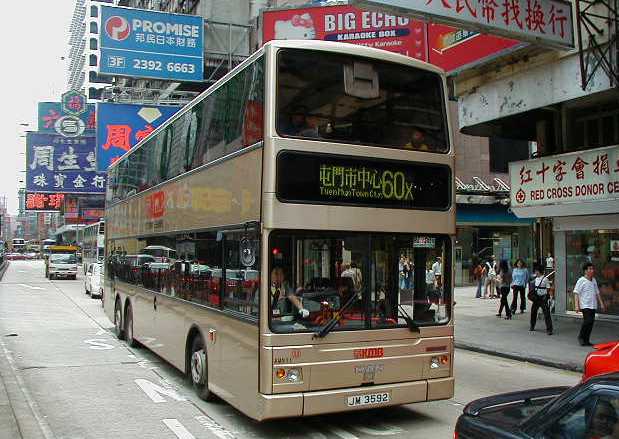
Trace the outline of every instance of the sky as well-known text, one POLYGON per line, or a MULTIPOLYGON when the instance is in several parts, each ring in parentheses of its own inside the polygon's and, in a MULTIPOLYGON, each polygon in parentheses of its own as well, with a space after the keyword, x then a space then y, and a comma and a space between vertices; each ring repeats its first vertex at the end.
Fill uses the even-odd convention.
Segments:
POLYGON ((3 6, 5 11, 3 15, 6 19, 0 29, 0 51, 2 58, 0 73, 0 85, 3 89, 3 104, 0 110, 0 144, 3 150, 0 154, 0 196, 6 196, 9 213, 17 214, 18 205, 17 190, 25 183, 19 183, 20 178, 25 182, 25 174, 18 171, 25 170, 25 148, 25 138, 20 137, 27 130, 36 131, 37 103, 41 101, 59 101, 61 95, 66 89, 68 53, 69 27, 73 12, 75 0, 37 0, 33 1, 6 2, 3 6), (30 127, 22 127, 21 123, 28 123, 30 127))

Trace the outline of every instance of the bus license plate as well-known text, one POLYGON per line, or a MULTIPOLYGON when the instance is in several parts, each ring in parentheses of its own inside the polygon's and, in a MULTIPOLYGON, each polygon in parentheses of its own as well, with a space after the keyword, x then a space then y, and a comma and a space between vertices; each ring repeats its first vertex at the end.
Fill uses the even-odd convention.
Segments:
POLYGON ((390 395, 387 391, 382 393, 378 393, 361 395, 349 396, 347 399, 347 403, 349 407, 358 406, 371 405, 385 403, 390 401, 390 395))

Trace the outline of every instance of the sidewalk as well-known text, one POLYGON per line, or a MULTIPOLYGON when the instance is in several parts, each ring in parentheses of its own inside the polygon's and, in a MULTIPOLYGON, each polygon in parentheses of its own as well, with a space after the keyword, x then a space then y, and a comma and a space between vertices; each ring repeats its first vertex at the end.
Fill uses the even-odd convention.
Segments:
MULTIPOLYGON (((581 323, 580 319, 553 317, 554 335, 548 336, 545 331, 544 318, 538 319, 535 332, 529 332, 529 323, 531 302, 527 301, 527 310, 524 314, 516 313, 511 320, 496 317, 500 301, 496 299, 475 299, 476 287, 460 287, 455 289, 455 347, 564 369, 582 371, 585 356, 594 349, 590 347, 583 347, 578 344, 577 337, 581 323)), ((619 323, 603 322, 596 319, 591 338, 592 343, 598 343, 619 340, 619 323)), ((510 292, 509 303, 512 297, 510 292)))

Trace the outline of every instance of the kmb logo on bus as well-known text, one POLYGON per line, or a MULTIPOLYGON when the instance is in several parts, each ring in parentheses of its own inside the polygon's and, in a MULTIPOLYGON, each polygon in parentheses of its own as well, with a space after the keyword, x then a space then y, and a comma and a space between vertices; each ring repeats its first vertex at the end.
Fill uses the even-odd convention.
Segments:
POLYGON ((353 351, 354 359, 361 359, 378 358, 382 358, 384 355, 384 348, 365 348, 363 349, 357 349, 353 351))

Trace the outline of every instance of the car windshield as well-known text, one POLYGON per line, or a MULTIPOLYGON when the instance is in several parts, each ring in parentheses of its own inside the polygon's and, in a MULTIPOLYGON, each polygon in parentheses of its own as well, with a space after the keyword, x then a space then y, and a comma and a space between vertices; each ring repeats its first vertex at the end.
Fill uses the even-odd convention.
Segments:
POLYGON ((278 52, 277 119, 277 133, 282 136, 422 151, 437 152, 446 152, 449 148, 441 77, 436 73, 409 66, 373 60, 366 58, 306 50, 289 50, 278 52))
POLYGON ((54 263, 69 264, 76 264, 77 262, 76 256, 73 254, 52 254, 50 257, 50 261, 54 263))
POLYGON ((319 332, 335 318, 338 324, 331 330, 389 328, 407 326, 406 316, 410 317, 409 325, 421 326, 446 324, 450 318, 450 238, 444 235, 395 235, 360 233, 339 234, 275 232, 270 239, 271 270, 269 283, 270 289, 271 328, 275 332, 319 332))

